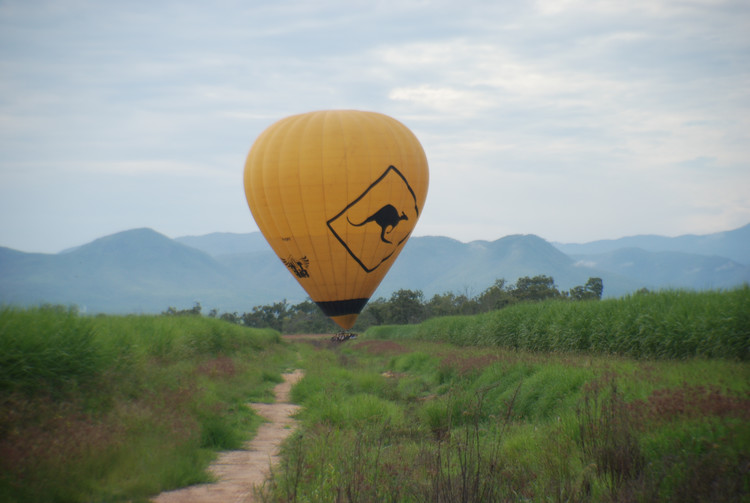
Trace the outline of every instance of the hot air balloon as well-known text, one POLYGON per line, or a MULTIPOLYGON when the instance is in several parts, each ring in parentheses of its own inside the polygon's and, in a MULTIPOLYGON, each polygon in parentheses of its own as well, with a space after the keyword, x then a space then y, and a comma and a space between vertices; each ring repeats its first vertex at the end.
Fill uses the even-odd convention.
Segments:
POLYGON ((415 226, 424 206, 429 181, 428 166, 424 150, 413 133, 399 121, 380 113, 348 110, 332 110, 306 113, 285 118, 271 125, 254 142, 247 157, 244 172, 244 186, 249 208, 259 228, 277 255, 316 304, 345 331, 351 329, 361 311, 403 248, 415 226))

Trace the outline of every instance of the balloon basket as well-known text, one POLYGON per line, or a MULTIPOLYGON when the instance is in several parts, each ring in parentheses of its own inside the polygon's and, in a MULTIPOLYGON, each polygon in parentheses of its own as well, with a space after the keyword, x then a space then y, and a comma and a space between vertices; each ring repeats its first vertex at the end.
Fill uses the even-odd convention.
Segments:
POLYGON ((357 334, 346 331, 342 331, 335 334, 331 337, 331 342, 338 343, 344 342, 348 340, 357 338, 357 334))

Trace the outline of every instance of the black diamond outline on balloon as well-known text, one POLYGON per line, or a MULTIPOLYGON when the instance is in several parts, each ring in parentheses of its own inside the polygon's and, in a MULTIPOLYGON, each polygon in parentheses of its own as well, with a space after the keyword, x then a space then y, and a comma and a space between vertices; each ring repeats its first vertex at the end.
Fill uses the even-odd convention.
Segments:
POLYGON ((362 194, 349 204, 340 212, 326 222, 329 229, 350 255, 362 268, 365 272, 369 273, 375 270, 384 262, 389 259, 410 235, 411 231, 404 236, 394 247, 393 251, 384 257, 372 268, 368 268, 349 247, 345 241, 333 228, 331 224, 336 220, 343 215, 353 206, 365 197, 369 191, 379 184, 390 172, 393 172, 401 178, 412 197, 414 201, 414 208, 417 218, 419 215, 419 210, 414 192, 404 176, 395 166, 391 165, 384 171, 382 175, 369 186, 362 194))

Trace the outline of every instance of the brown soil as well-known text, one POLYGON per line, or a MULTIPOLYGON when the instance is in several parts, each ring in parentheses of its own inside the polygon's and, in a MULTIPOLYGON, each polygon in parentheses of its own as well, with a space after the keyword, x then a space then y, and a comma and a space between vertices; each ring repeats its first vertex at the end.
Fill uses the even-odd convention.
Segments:
POLYGON ((295 341, 317 340, 326 341, 330 341, 333 334, 282 334, 282 339, 290 342, 295 341))
POLYGON ((293 373, 283 374, 284 381, 274 388, 276 402, 272 404, 255 403, 251 405, 260 415, 269 421, 261 425, 254 439, 248 442, 242 450, 222 452, 208 469, 217 479, 216 483, 198 485, 163 493, 154 499, 154 503, 250 503, 255 501, 253 488, 262 484, 270 473, 271 466, 279 462, 279 446, 293 431, 296 422, 291 417, 300 407, 289 403, 289 393, 292 386, 301 379, 303 372, 297 368, 293 373))

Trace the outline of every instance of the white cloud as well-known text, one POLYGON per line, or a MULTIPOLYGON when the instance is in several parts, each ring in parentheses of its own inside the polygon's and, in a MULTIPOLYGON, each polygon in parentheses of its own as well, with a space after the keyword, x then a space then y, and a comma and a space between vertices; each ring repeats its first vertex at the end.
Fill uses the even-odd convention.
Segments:
POLYGON ((725 0, 630 0, 625 2, 617 0, 536 0, 535 5, 541 14, 553 16, 565 13, 574 13, 578 14, 585 13, 589 15, 620 15, 637 14, 658 17, 662 18, 688 12, 701 11, 707 8, 719 7, 733 2, 725 0))
POLYGON ((210 177, 217 176, 220 172, 213 167, 194 163, 171 160, 152 159, 150 160, 137 160, 108 162, 107 164, 95 163, 83 163, 70 168, 71 171, 78 170, 87 173, 100 173, 105 172, 112 175, 120 175, 130 177, 135 177, 157 175, 166 175, 184 177, 210 177))
POLYGON ((424 106, 438 112, 446 112, 454 115, 465 116, 471 116, 494 105, 493 101, 480 92, 469 89, 459 90, 448 86, 442 87, 436 87, 428 85, 418 85, 420 86, 395 88, 390 92, 388 97, 393 100, 410 102, 419 106, 424 106))
POLYGON ((598 264, 594 261, 586 260, 579 260, 573 264, 575 268, 576 267, 596 268, 598 264))

